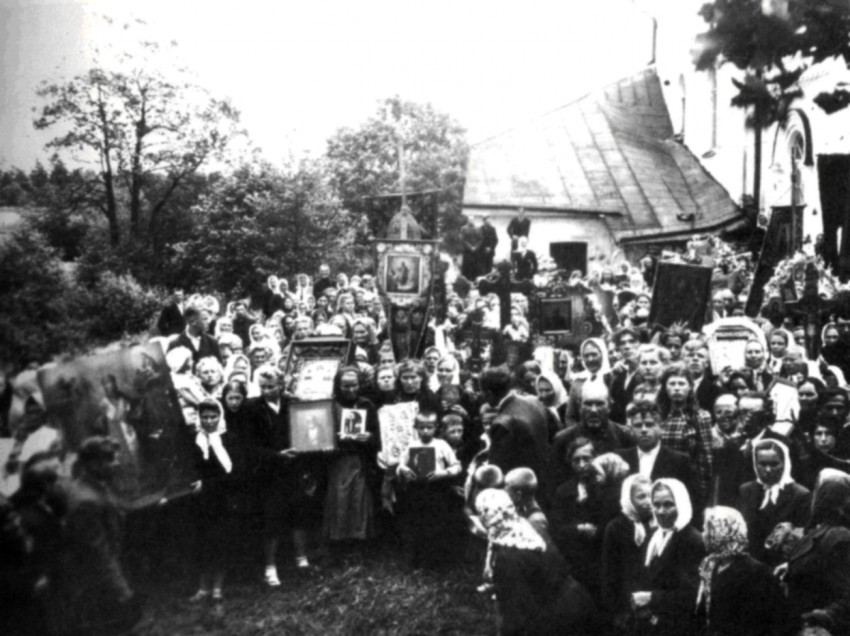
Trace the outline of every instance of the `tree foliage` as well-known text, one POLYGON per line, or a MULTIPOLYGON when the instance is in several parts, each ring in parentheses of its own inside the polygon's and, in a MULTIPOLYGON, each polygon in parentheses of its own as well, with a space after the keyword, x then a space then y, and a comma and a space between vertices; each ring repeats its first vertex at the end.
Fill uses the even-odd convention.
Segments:
POLYGON ((111 244, 119 245, 122 234, 122 213, 125 207, 131 240, 140 240, 155 234, 170 197, 202 166, 222 157, 227 145, 242 131, 238 128, 239 114, 228 100, 214 98, 192 81, 184 70, 161 65, 165 56, 156 42, 142 42, 137 52, 120 51, 109 62, 118 64, 112 69, 102 55, 94 68, 63 82, 42 82, 36 93, 44 102, 34 121, 35 128, 57 130, 59 134, 46 144, 52 150, 76 153, 77 158, 95 157, 97 179, 91 200, 107 220, 111 244), (165 180, 165 186, 154 193, 150 186, 156 176, 165 180))
POLYGON ((352 246, 358 221, 356 216, 341 210, 332 196, 321 164, 314 161, 304 161, 284 169, 279 169, 267 163, 257 162, 241 166, 233 175, 219 180, 193 209, 196 226, 194 235, 188 240, 172 245, 172 267, 187 287, 222 292, 232 295, 250 295, 261 291, 269 274, 292 276, 301 271, 313 273, 321 262, 328 262, 337 267, 356 268, 356 251, 352 246))
MULTIPOLYGON (((783 118, 791 100, 801 94, 797 81, 805 70, 813 64, 835 57, 850 63, 850 4, 844 0, 776 0, 766 3, 761 0, 715 0, 702 6, 700 13, 710 30, 698 36, 694 62, 699 71, 729 62, 745 73, 742 81, 734 80, 738 93, 733 100, 733 105, 744 107, 754 106, 759 125, 766 127, 783 118)), ((814 100, 828 113, 849 105, 850 95, 846 86, 837 85, 833 91, 815 96, 814 100)))
MULTIPOLYGON (((461 213, 464 177, 468 155, 464 129, 447 114, 439 112, 429 104, 418 104, 395 97, 383 100, 374 115, 358 128, 341 129, 329 140, 326 153, 332 186, 343 206, 352 213, 367 215, 370 236, 383 236, 391 211, 381 211, 374 197, 401 192, 398 152, 399 140, 402 148, 406 173, 404 186, 406 192, 420 192, 435 191, 439 216, 437 233, 445 237, 453 236, 462 224, 461 213)), ((428 210, 417 210, 415 199, 411 206, 420 223, 429 227, 428 210)))

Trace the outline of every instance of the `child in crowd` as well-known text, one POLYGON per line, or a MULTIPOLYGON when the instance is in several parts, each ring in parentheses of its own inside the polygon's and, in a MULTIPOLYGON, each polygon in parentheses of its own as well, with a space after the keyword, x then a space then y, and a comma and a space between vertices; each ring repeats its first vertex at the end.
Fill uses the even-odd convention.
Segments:
POLYGON ((537 477, 532 469, 521 467, 509 471, 504 480, 506 490, 513 502, 519 516, 527 519, 532 526, 545 541, 549 551, 554 545, 551 538, 547 517, 536 500, 536 494, 538 487, 537 477))
POLYGON ((436 414, 423 412, 416 416, 414 427, 419 439, 413 442, 402 454, 398 468, 398 474, 402 486, 399 496, 399 517, 402 533, 413 567, 429 566, 453 562, 466 534, 462 513, 462 500, 452 487, 453 478, 460 474, 461 467, 451 447, 445 440, 436 438, 436 414))

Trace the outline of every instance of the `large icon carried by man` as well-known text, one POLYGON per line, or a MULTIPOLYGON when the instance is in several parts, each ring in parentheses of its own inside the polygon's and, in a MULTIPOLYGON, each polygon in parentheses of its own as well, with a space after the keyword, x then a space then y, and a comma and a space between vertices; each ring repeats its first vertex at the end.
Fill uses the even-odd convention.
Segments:
POLYGON ((69 451, 73 452, 91 435, 107 435, 118 443, 117 465, 114 483, 118 495, 126 506, 139 507, 187 491, 192 479, 191 445, 195 435, 185 424, 162 349, 156 342, 102 354, 78 358, 70 362, 40 369, 38 375, 48 416, 63 433, 69 451))

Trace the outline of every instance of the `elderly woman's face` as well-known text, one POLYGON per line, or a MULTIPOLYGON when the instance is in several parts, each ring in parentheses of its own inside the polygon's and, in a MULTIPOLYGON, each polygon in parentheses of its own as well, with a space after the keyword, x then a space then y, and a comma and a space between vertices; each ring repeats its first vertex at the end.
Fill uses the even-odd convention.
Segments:
POLYGON ((801 406, 806 409, 815 409, 817 405, 818 395, 816 388, 811 382, 804 382, 798 389, 798 399, 801 406))
POLYGON ((341 397, 347 400, 356 400, 359 394, 360 384, 359 376, 353 372, 351 373, 345 373, 340 379, 340 389, 341 397))
POLYGON ((765 354, 760 344, 755 342, 749 342, 745 348, 745 363, 748 368, 755 369, 761 367, 765 358, 765 354))
POLYGON ((369 336, 368 331, 364 325, 360 324, 356 324, 353 328, 352 335, 353 333, 353 339, 356 344, 363 344, 367 342, 369 336))
POLYGON ((662 529, 672 529, 678 517, 678 511, 675 499, 671 491, 665 487, 660 487, 655 489, 652 495, 652 506, 657 522, 662 529))

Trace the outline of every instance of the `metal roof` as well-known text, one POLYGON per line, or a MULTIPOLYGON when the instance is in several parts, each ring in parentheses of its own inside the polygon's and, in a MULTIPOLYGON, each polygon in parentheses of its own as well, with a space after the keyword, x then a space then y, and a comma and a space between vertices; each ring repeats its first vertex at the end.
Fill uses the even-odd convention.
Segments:
POLYGON ((726 191, 703 167, 697 158, 676 139, 655 68, 648 69, 478 144, 471 149, 464 194, 464 208, 517 207, 552 212, 601 212, 616 241, 645 241, 649 236, 684 235, 719 229, 742 220, 744 216, 726 191))

